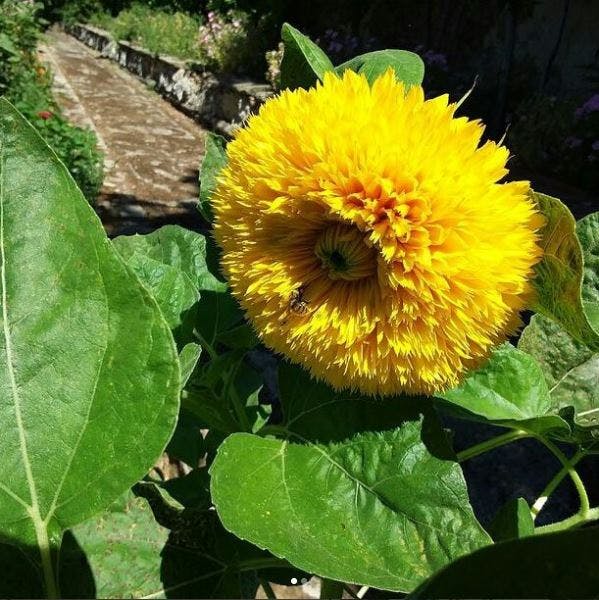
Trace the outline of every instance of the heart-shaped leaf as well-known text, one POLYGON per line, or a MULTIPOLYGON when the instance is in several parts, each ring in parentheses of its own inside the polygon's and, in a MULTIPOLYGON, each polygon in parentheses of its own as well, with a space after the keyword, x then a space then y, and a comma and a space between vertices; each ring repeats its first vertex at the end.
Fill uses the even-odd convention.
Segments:
MULTIPOLYGON (((533 195, 540 211, 547 221, 542 230, 539 244, 543 250, 543 259, 537 264, 534 282, 536 294, 533 310, 560 323, 569 334, 592 349, 599 350, 599 335, 590 322, 582 301, 583 265, 583 255, 580 242, 576 234, 576 223, 570 211, 558 200, 546 195, 534 192, 533 195)), ((596 284, 597 274, 592 274, 590 266, 584 274, 585 279, 591 278, 596 284)), ((582 234, 587 232, 585 227, 582 234)))
POLYGON ((284 46, 284 53, 281 65, 281 89, 310 88, 319 80, 322 81, 327 71, 333 71, 334 67, 327 55, 313 42, 309 38, 287 23, 283 23, 281 35, 284 46))
POLYGON ((595 353, 582 343, 577 341, 555 322, 540 315, 534 315, 529 324, 524 330, 518 345, 519 349, 531 355, 539 364, 547 383, 551 399, 552 411, 556 413, 570 410, 576 438, 583 442, 594 441, 599 432, 599 354, 595 353))
POLYGON ((500 425, 545 434, 549 432, 563 436, 568 436, 570 430, 567 424, 555 411, 542 370, 535 360, 529 355, 518 350, 508 343, 496 348, 484 366, 470 373, 460 386, 439 395, 440 398, 450 403, 452 407, 457 407, 459 415, 500 425))
POLYGON ((367 53, 356 57, 336 67, 335 71, 341 75, 346 70, 352 70, 365 75, 371 85, 376 79, 390 68, 394 70, 397 80, 402 82, 408 87, 422 84, 425 68, 422 60, 417 54, 404 50, 396 50, 386 49, 367 53))
POLYGON ((596 598, 599 587, 599 571, 596 567, 596 558, 599 551, 599 527, 574 531, 567 531, 546 535, 539 535, 500 543, 482 549, 451 564, 418 589, 412 598, 596 598))
POLYGON ((180 380, 179 365, 172 336, 158 306, 108 241, 99 221, 65 168, 37 133, 7 101, 0 101, 0 297, 2 314, 0 340, 0 413, 3 425, 0 440, 0 533, 14 541, 38 547, 49 593, 53 593, 50 548, 64 530, 102 510, 145 474, 165 447, 177 417, 180 380))
POLYGON ((398 429, 381 433, 363 433, 343 442, 325 445, 308 443, 299 444, 242 433, 233 434, 221 445, 211 469, 211 491, 214 504, 225 527, 236 535, 288 560, 297 567, 334 580, 357 583, 392 590, 409 591, 445 564, 490 542, 489 538, 476 520, 470 506, 465 482, 459 465, 446 457, 432 454, 423 440, 422 421, 407 421, 398 429))

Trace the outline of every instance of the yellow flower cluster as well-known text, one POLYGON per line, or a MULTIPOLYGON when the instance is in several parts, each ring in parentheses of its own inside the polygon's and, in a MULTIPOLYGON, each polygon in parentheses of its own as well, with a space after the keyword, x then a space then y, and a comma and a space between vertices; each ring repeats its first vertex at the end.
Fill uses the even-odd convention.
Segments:
POLYGON ((421 87, 404 88, 389 71, 370 86, 365 77, 347 70, 342 77, 330 74, 313 89, 286 91, 267 102, 228 146, 228 166, 221 172, 213 201, 216 237, 223 250, 222 264, 233 291, 265 344, 302 365, 337 388, 354 388, 370 394, 431 393, 455 385, 466 370, 482 363, 492 348, 519 325, 519 312, 526 302, 533 265, 540 259, 536 232, 543 224, 529 195, 529 182, 498 183, 506 174, 507 149, 490 141, 480 145, 483 127, 479 122, 453 116, 456 108, 443 96, 426 101, 421 87))

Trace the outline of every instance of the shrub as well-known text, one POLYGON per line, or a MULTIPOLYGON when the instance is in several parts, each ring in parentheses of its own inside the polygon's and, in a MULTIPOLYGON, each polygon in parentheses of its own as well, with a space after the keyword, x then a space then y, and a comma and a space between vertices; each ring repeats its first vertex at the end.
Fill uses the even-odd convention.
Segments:
POLYGON ((37 60, 36 48, 42 26, 44 22, 39 16, 40 5, 9 0, 3 0, 0 4, 0 87, 0 93, 13 103, 17 109, 27 117, 65 164, 89 201, 94 201, 101 187, 103 178, 103 167, 102 154, 98 151, 96 137, 90 130, 77 127, 69 123, 61 113, 51 94, 51 72, 37 60))

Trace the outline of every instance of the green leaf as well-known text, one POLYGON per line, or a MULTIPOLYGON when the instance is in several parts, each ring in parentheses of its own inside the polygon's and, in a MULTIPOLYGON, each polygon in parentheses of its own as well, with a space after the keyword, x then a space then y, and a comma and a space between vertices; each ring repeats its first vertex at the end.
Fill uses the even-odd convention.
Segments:
POLYGON ((326 384, 314 378, 303 368, 283 361, 279 366, 279 395, 284 418, 282 427, 287 433, 322 443, 344 440, 360 432, 384 430, 397 425, 408 417, 413 419, 418 418, 423 411, 430 410, 430 402, 423 398, 402 398, 392 397, 378 398, 351 393, 346 391, 339 393, 326 384))
MULTIPOLYGON (((136 497, 130 492, 124 505, 117 506, 95 518, 75 527, 71 532, 86 556, 94 578, 97 598, 138 598, 163 592, 164 587, 161 581, 161 553, 169 537, 169 530, 157 524, 145 499, 136 497)), ((67 548, 61 551, 61 561, 72 561, 67 548)))
POLYGON ((199 344, 189 343, 183 347, 179 355, 179 360, 181 368, 181 388, 184 388, 192 374, 196 366, 201 355, 202 348, 199 344))
POLYGON ((0 534, 41 549, 42 560, 48 557, 47 546, 65 530, 102 510, 146 473, 165 447, 177 418, 180 380, 179 365, 172 335, 154 299, 149 295, 110 244, 99 221, 65 168, 37 133, 7 101, 0 101, 0 275, 3 330, 0 339, 0 406, 3 428, 0 438, 0 534))
POLYGON ((596 332, 599 330, 599 212, 595 212, 578 221, 576 226, 576 230, 583 252, 584 271, 583 272, 582 295, 584 308, 588 319, 596 332))
MULTIPOLYGON (((543 258, 536 266, 536 275, 534 281, 537 297, 532 307, 535 311, 560 323, 569 334, 592 349, 599 350, 599 335, 589 321, 581 299, 583 276, 583 256, 581 246, 576 234, 576 224, 571 213, 559 200, 533 191, 534 199, 547 221, 541 232, 541 239, 539 244, 544 251, 543 258)), ((585 277, 593 275, 586 271, 585 277)), ((582 233, 586 232, 585 226, 582 233)))
POLYGON ((309 38, 287 23, 283 23, 281 37, 284 44, 284 53, 281 65, 281 89, 309 88, 315 85, 318 80, 323 81, 326 71, 334 71, 334 67, 330 60, 320 47, 313 42, 309 38))
POLYGON ((195 373, 183 402, 184 407, 197 417, 208 428, 227 434, 237 431, 258 431, 268 419, 270 408, 259 404, 258 394, 262 384, 262 380, 258 373, 244 362, 245 352, 238 350, 234 350, 218 356, 205 365, 195 373))
POLYGON ((424 64, 421 57, 411 51, 386 49, 367 53, 356 57, 336 67, 335 71, 340 75, 348 69, 365 75, 371 85, 376 79, 390 68, 394 70, 397 80, 402 82, 408 87, 415 85, 421 85, 424 77, 424 64))
POLYGON ((227 142, 223 137, 208 131, 205 138, 205 152, 200 171, 200 188, 198 209, 206 221, 211 223, 213 219, 213 215, 211 205, 211 197, 216 187, 216 179, 219 173, 227 164, 226 146, 227 142))
POLYGON ((530 507, 525 499, 521 498, 515 498, 507 502, 499 511, 488 528, 491 535, 496 542, 526 537, 534 534, 534 524, 531 513, 530 507))
POLYGON ((258 583, 257 570, 264 566, 286 569, 289 565, 237 539, 222 528, 213 510, 205 509, 182 510, 175 508, 154 488, 144 485, 135 487, 141 497, 128 496, 124 505, 116 506, 99 517, 74 528, 73 534, 86 555, 95 579, 97 598, 149 597, 188 598, 254 598, 258 583))
POLYGON ((484 548, 451 564, 418 589, 412 598, 596 598, 599 587, 599 571, 596 567, 596 561, 599 550, 599 528, 591 528, 545 535, 540 535, 504 542, 484 548))
POLYGON ((11 39, 6 33, 0 32, 0 49, 5 51, 9 54, 15 56, 19 54, 18 50, 11 39))
POLYGON ((180 344, 188 342, 192 337, 191 331, 197 318, 197 306, 201 292, 223 293, 226 289, 227 285, 219 280, 209 271, 206 260, 207 247, 206 238, 199 234, 175 225, 167 225, 156 231, 145 235, 120 236, 112 240, 117 250, 156 299, 166 319, 180 344))
POLYGON ((399 429, 380 433, 363 433, 343 442, 326 445, 290 443, 286 440, 268 439, 244 433, 233 434, 221 445, 211 469, 211 491, 214 504, 225 527, 238 536, 287 559, 297 567, 327 578, 392 590, 409 591, 446 563, 491 541, 474 517, 461 470, 457 463, 430 453, 422 438, 422 422, 405 422, 399 429))
POLYGON ((182 408, 179 417, 175 431, 168 445, 166 450, 170 456, 177 458, 193 468, 197 467, 207 451, 206 450, 200 424, 196 418, 188 411, 182 408))
POLYGON ((520 349, 534 357, 540 366, 549 389, 553 413, 561 412, 573 422, 575 438, 582 442, 593 441, 599 434, 599 354, 595 353, 582 343, 577 341, 555 322, 540 315, 534 315, 529 324, 524 330, 518 345, 520 349), (568 409, 571 415, 567 414, 568 409))
POLYGON ((438 396, 459 409, 460 415, 508 427, 544 433, 552 432, 556 434, 567 435, 570 431, 566 422, 553 412, 553 405, 543 373, 540 367, 532 357, 507 343, 494 350, 488 362, 479 369, 471 372, 461 385, 438 396))

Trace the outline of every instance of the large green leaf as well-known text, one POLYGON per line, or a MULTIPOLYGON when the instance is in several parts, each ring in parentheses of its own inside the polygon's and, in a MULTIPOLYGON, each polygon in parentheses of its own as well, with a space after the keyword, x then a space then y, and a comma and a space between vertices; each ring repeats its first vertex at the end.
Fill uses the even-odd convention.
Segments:
POLYGON ((518 345, 520 349, 534 357, 542 370, 549 389, 553 413, 561 411, 565 416, 568 409, 573 413, 571 417, 575 428, 574 434, 582 441, 590 441, 595 439, 595 435, 599 434, 599 354, 595 353, 582 343, 577 341, 555 322, 540 315, 534 315, 529 324, 524 330, 518 345))
POLYGON ((496 348, 484 366, 470 373, 461 385, 439 395, 440 398, 450 403, 452 407, 457 407, 462 416, 490 422, 499 425, 543 433, 552 432, 566 437, 570 431, 566 422, 556 414, 542 370, 533 357, 507 344, 496 348))
POLYGON ((60 531, 79 523, 109 505, 149 469, 168 441, 176 420, 180 381, 179 365, 172 336, 158 306, 114 250, 98 220, 65 168, 36 132, 7 101, 0 101, 0 272, 2 331, 0 338, 0 416, 3 424, 0 439, 0 535, 40 548, 42 563, 49 570, 47 546, 60 535, 60 531))
POLYGON ((384 430, 395 427, 407 418, 418 418, 419 414, 430 408, 430 402, 423 398, 400 398, 394 397, 378 398, 347 392, 337 392, 326 384, 310 376, 308 372, 300 367, 283 361, 279 367, 279 396, 283 413, 283 424, 272 429, 288 435, 323 443, 344 440, 360 432, 384 430))
POLYGON ((118 251, 156 299, 167 321, 179 338, 189 341, 196 318, 196 307, 202 291, 220 293, 226 290, 226 284, 217 279, 209 270, 206 261, 206 238, 202 235, 175 225, 168 225, 149 234, 116 237, 113 241, 118 251))
POLYGON ((599 212, 596 212, 578 221, 576 228, 576 232, 583 250, 583 257, 584 267, 582 289, 582 296, 586 315, 596 332, 599 330, 599 212))
POLYGON ((349 69, 365 75, 368 81, 372 84, 376 79, 390 68, 395 72, 396 79, 403 82, 408 87, 415 85, 419 85, 423 82, 425 68, 422 59, 415 53, 403 50, 394 50, 386 49, 367 53, 356 57, 336 67, 336 72, 340 74, 349 69))
POLYGON ((211 223, 213 219, 213 214, 211 206, 211 197, 216 187, 217 176, 222 169, 227 164, 226 145, 226 141, 223 137, 208 131, 205 138, 205 152, 200 171, 200 189, 198 209, 206 221, 211 223))
POLYGON ((284 53, 281 65, 281 89, 308 88, 314 86, 318 80, 322 81, 327 71, 333 71, 334 67, 327 55, 313 42, 309 38, 287 23, 283 23, 281 35, 284 46, 284 53))
MULTIPOLYGON (((534 192, 534 199, 547 221, 541 233, 540 245, 543 250, 543 257, 536 267, 534 283, 536 290, 536 297, 533 307, 535 311, 560 323, 570 335, 595 350, 599 350, 599 335, 590 322, 581 298, 583 278, 583 256, 581 246, 576 233, 576 223, 570 211, 558 200, 549 196, 534 192)), ((585 274, 585 278, 593 277, 588 268, 585 274)))
POLYGON ((515 498, 508 501, 499 511, 488 528, 489 532, 496 542, 525 537, 534 534, 534 522, 532 516, 530 507, 526 500, 522 498, 515 498))
POLYGON ((599 548, 599 528, 591 528, 536 536, 504 542, 482 549, 451 564, 418 589, 412 598, 599 598, 599 570, 596 565, 599 548))
POLYGON ((447 457, 445 444, 439 444, 441 437, 433 441, 434 455, 423 441, 422 421, 407 421, 398 429, 381 433, 363 433, 343 442, 326 445, 298 444, 241 433, 233 434, 221 445, 211 469, 211 491, 214 504, 225 527, 238 536, 287 559, 297 567, 331 579, 368 585, 383 589, 409 591, 447 563, 490 542, 489 538, 476 520, 469 503, 465 482, 459 465, 447 457))

